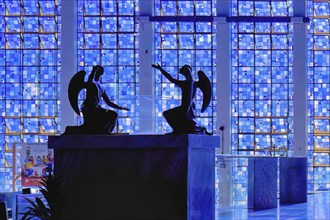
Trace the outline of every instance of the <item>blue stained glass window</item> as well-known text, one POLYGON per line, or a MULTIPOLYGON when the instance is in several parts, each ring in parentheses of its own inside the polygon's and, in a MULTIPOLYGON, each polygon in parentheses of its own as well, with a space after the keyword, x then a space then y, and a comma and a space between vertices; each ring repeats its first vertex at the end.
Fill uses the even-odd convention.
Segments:
POLYGON ((308 15, 311 20, 308 26, 308 36, 309 40, 308 49, 308 113, 309 128, 308 130, 309 136, 309 144, 310 152, 308 176, 311 181, 307 188, 310 190, 320 190, 329 189, 330 177, 330 146, 329 142, 330 132, 330 74, 330 51, 330 44, 329 42, 330 26, 328 17, 330 16, 330 2, 326 1, 308 0, 308 15))
MULTIPOLYGON (((61 1, 56 0, 23 0, 21 1, 2 1, 0 4, 0 20, 1 26, 0 31, 0 35, 2 39, 0 48, 2 48, 0 53, 2 61, 0 65, 1 79, 1 111, 2 120, 0 132, 1 140, 0 151, 5 151, 5 156, 4 160, 8 169, 4 171, 8 177, 6 182, 0 185, 0 191, 12 191, 12 174, 10 170, 12 166, 12 148, 14 143, 31 142, 38 142, 42 140, 47 140, 48 135, 59 134, 59 101, 58 103, 59 95, 60 51, 60 39, 56 37, 60 32, 59 22, 61 1), (44 125, 45 117, 54 122, 51 128, 44 125), (51 87, 46 82, 50 82, 51 87), (47 103, 51 103, 49 107, 47 103)), ((18 188, 20 180, 16 180, 18 188)), ((0 176, 4 176, 2 172, 0 176)))
MULTIPOLYGON (((136 97, 138 93, 137 81, 138 77, 138 49, 137 45, 138 37, 138 26, 137 17, 138 13, 137 0, 102 0, 96 2, 92 0, 78 0, 78 21, 77 40, 78 52, 77 65, 79 70, 84 70, 89 74, 93 65, 103 65, 105 72, 101 79, 102 83, 105 87, 110 98, 113 102, 121 106, 126 106, 132 110, 128 112, 122 111, 118 111, 119 116, 118 125, 115 131, 129 133, 136 131, 138 127, 138 120, 137 115, 138 109, 137 105, 138 101, 136 97)), ((79 116, 76 124, 81 124, 84 120, 79 116)), ((80 97, 80 104, 84 98, 84 93, 80 97)), ((108 108, 103 102, 104 108, 108 108)))
MULTIPOLYGON (((249 16, 244 21, 231 23, 232 37, 231 41, 232 55, 232 143, 232 153, 242 155, 267 155, 269 151, 265 149, 284 147, 289 150, 289 154, 292 154, 292 119, 293 113, 292 104, 292 91, 293 87, 292 66, 292 23, 255 21, 253 17, 264 16, 292 16, 292 1, 247 1, 233 0, 231 6, 231 16, 249 16)), ((233 175, 238 178, 243 177, 241 182, 233 181, 233 196, 234 204, 246 204, 247 198, 246 191, 247 187, 246 176, 243 171, 247 165, 239 164, 233 171, 233 175)))
MULTIPOLYGON (((185 64, 191 65, 193 69, 194 79, 197 80, 196 76, 199 69, 203 70, 209 77, 212 82, 215 77, 215 58, 214 54, 215 46, 215 28, 212 23, 208 22, 189 21, 179 22, 169 22, 165 20, 160 22, 155 22, 155 51, 154 62, 162 65, 173 77, 178 78, 178 69, 185 64)), ((156 102, 156 132, 163 133, 171 132, 171 129, 163 117, 162 112, 168 109, 176 107, 180 105, 181 91, 171 83, 157 71, 156 76, 156 82, 155 86, 156 100, 163 100, 156 102)), ((210 16, 214 15, 213 6, 215 6, 215 1, 180 1, 156 0, 154 7, 156 16, 172 16, 174 15, 183 17, 186 16, 210 16)), ((213 106, 215 106, 215 101, 214 99, 205 113, 198 115, 198 123, 206 127, 210 131, 216 132, 215 118, 216 116, 213 106)), ((198 93, 195 99, 202 100, 202 94, 198 93)), ((197 108, 201 106, 200 100, 196 102, 197 108)))

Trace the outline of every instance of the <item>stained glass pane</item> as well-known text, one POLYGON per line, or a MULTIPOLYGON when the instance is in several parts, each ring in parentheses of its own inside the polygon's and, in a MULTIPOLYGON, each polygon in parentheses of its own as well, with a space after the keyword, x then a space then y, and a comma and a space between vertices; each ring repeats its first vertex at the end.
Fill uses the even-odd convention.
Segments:
POLYGON ((330 26, 329 22, 330 10, 330 2, 326 1, 308 0, 308 15, 311 20, 308 26, 308 36, 309 40, 308 49, 308 113, 309 128, 308 130, 309 136, 309 147, 311 154, 309 158, 309 175, 310 183, 308 186, 308 190, 322 190, 330 188, 330 175, 329 171, 330 163, 330 146, 329 142, 330 134, 330 66, 330 59, 330 26))
MULTIPOLYGON (((38 142, 47 140, 48 135, 54 135, 59 133, 60 128, 58 123, 60 114, 59 109, 59 90, 60 78, 58 77, 60 72, 60 48, 61 42, 59 37, 60 33, 60 0, 25 0, 17 1, 2 1, 0 8, 0 20, 1 26, 0 31, 1 45, 0 57, 1 87, 1 109, 0 152, 4 152, 1 157, 0 169, 6 167, 4 171, 0 171, 0 176, 8 178, 0 184, 0 191, 11 191, 13 182, 12 171, 13 161, 12 159, 14 143, 31 142, 38 142), (48 123, 52 120, 52 124, 48 123)), ((20 187, 18 178, 16 186, 20 187)))
MULTIPOLYGON (((126 106, 132 110, 128 112, 124 111, 118 111, 119 116, 118 125, 115 129, 115 132, 119 132, 132 133, 138 129, 137 117, 138 107, 138 99, 136 98, 138 93, 137 81, 138 77, 138 48, 135 42, 138 41, 138 22, 137 17, 138 13, 137 0, 103 0, 99 1, 89 0, 78 0, 78 26, 77 35, 78 55, 77 62, 78 70, 84 70, 89 74, 92 69, 93 65, 103 65, 105 72, 101 79, 103 85, 106 89, 111 101, 121 106, 126 106)), ((80 116, 76 124, 80 124, 84 121, 80 116)), ((85 94, 80 95, 80 103, 82 103, 85 94)), ((111 108, 102 103, 104 108, 111 108)))
MULTIPOLYGON (((183 80, 178 73, 179 68, 188 63, 193 69, 193 76, 194 80, 198 80, 197 73, 198 70, 203 70, 212 82, 215 77, 215 46, 215 26, 210 22, 187 21, 183 22, 169 22, 165 21, 155 22, 155 51, 154 62, 159 64, 175 78, 183 80)), ((181 101, 181 91, 158 72, 156 72, 156 81, 155 85, 156 91, 156 132, 163 133, 170 133, 172 129, 165 120, 162 113, 166 110, 179 106, 181 101)), ((155 15, 162 16, 170 16, 174 15, 183 17, 186 16, 210 16, 214 14, 213 7, 216 2, 212 0, 206 1, 201 1, 155 0, 155 15)), ((198 124, 206 127, 208 131, 216 132, 216 128, 215 119, 216 115, 213 106, 215 106, 215 98, 210 104, 207 112, 197 114, 198 124)), ((197 101, 196 106, 200 112, 202 96, 199 92, 196 96, 197 101)), ((216 88, 215 80, 212 87, 216 88)))

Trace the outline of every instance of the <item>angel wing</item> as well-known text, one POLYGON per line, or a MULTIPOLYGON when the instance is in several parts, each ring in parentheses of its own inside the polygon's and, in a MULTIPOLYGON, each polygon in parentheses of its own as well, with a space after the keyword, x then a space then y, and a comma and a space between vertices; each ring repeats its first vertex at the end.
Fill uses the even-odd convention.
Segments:
POLYGON ((69 101, 74 111, 79 115, 80 115, 80 112, 78 104, 78 97, 79 93, 85 86, 84 80, 86 73, 83 69, 82 71, 77 72, 71 79, 69 83, 68 91, 69 101))
POLYGON ((203 71, 199 70, 198 72, 198 76, 199 80, 196 83, 196 87, 199 87, 201 90, 203 94, 203 102, 201 111, 202 113, 205 111, 209 104, 211 99, 212 93, 212 88, 211 83, 209 79, 203 71))

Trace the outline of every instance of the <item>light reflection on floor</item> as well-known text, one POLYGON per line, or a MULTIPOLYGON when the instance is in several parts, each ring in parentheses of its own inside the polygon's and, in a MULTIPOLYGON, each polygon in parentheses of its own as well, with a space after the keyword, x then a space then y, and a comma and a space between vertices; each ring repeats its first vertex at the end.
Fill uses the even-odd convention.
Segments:
POLYGON ((303 220, 307 219, 312 220, 330 220, 330 191, 326 191, 324 192, 318 192, 308 195, 306 203, 283 205, 278 205, 278 208, 258 211, 254 211, 246 207, 248 206, 239 206, 224 208, 216 208, 216 220, 241 220, 248 219, 271 220, 275 219, 280 220, 303 220))

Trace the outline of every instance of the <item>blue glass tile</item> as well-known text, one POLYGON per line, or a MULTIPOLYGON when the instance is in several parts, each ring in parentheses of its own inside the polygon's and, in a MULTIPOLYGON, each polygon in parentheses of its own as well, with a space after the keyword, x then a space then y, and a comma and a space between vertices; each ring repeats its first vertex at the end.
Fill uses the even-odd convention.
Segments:
POLYGON ((83 0, 84 4, 84 13, 87 15, 99 15, 100 9, 100 1, 88 0, 83 0))
POLYGON ((254 49, 254 35, 252 34, 239 34, 239 49, 254 49))
POLYGON ((23 132, 26 133, 38 133, 39 129, 38 124, 38 118, 24 118, 23 121, 23 129, 24 127, 23 132))
MULTIPOLYGON (((266 148, 266 149, 271 147, 271 137, 272 136, 263 134, 261 135, 255 135, 255 149, 261 149, 261 150, 266 148)), ((269 132, 270 129, 267 126, 263 125, 262 129, 264 130, 260 129, 260 132, 269 132)), ((258 126, 259 124, 256 125, 257 130, 258 132, 258 126)), ((263 154, 267 155, 267 152, 263 152, 263 154)))
POLYGON ((84 27, 86 32, 99 32, 100 30, 100 21, 99 17, 84 17, 84 27))
POLYGON ((238 115, 241 116, 245 116, 243 117, 249 116, 253 117, 255 112, 254 101, 252 100, 247 100, 241 101, 241 99, 238 103, 238 115))
POLYGON ((266 1, 258 2, 259 1, 255 2, 254 6, 255 8, 255 12, 257 16, 270 16, 271 14, 271 6, 270 2, 266 1))
POLYGON ((288 106, 289 105, 287 101, 285 100, 279 100, 275 101, 272 101, 272 105, 271 107, 272 111, 272 115, 275 116, 287 116, 288 114, 289 109, 288 106))
POLYGON ((118 65, 128 65, 133 66, 135 65, 134 54, 134 50, 126 50, 122 49, 124 50, 118 50, 118 65))
MULTIPOLYGON (((117 51, 115 50, 102 50, 102 55, 101 60, 102 58, 101 65, 106 66, 115 66, 117 63, 117 51)), ((108 77, 104 76, 103 75, 102 80, 104 80, 108 77)), ((114 73, 117 71, 112 71, 110 72, 114 73)))
POLYGON ((161 11, 165 16, 169 16, 176 15, 178 14, 177 9, 176 2, 172 1, 161 1, 161 11))
POLYGON ((194 50, 179 50, 179 54, 178 52, 179 58, 178 56, 179 60, 179 66, 182 66, 187 64, 191 66, 191 65, 195 63, 195 59, 196 53, 195 55, 196 51, 194 50))
POLYGON ((56 15, 58 11, 59 12, 61 11, 59 10, 57 5, 55 5, 55 2, 57 1, 51 0, 42 0, 42 4, 39 4, 41 9, 41 14, 44 15, 56 15))
POLYGON ((238 4, 238 15, 241 16, 253 16, 254 12, 254 7, 253 3, 255 2, 251 1, 239 1, 238 4))
POLYGON ((254 131, 254 118, 249 118, 241 117, 243 118, 239 118, 239 133, 254 133, 255 129, 254 131))
POLYGON ((21 131, 22 127, 21 120, 18 118, 7 118, 5 119, 6 123, 6 129, 8 129, 8 132, 11 133, 19 133, 21 131))
POLYGON ((272 112, 271 105, 271 101, 267 101, 261 100, 260 101, 256 101, 255 104, 255 115, 261 117, 270 117, 272 112))
POLYGON ((254 84, 240 84, 240 87, 238 89, 238 95, 241 100, 248 99, 254 99, 254 94, 255 88, 254 84))
POLYGON ((59 74, 59 71, 57 71, 56 67, 47 66, 43 66, 38 69, 40 71, 39 78, 40 82, 43 83, 48 82, 55 83, 59 74))
POLYGON ((38 90, 38 84, 32 83, 23 83, 22 85, 23 93, 23 97, 26 99, 37 99, 39 91, 38 90))
POLYGON ((39 21, 38 17, 24 17, 24 26, 23 24, 24 30, 22 31, 27 32, 38 32, 39 30, 39 21))
POLYGON ((117 35, 115 34, 103 34, 101 35, 102 41, 102 48, 117 48, 117 35))
POLYGON ((324 2, 320 1, 321 2, 313 1, 314 5, 312 6, 314 6, 314 10, 313 11, 316 17, 317 16, 325 16, 329 15, 330 7, 330 6, 328 2, 324 2))
POLYGON ((271 66, 271 51, 269 50, 255 50, 255 66, 262 67, 267 66, 271 66))
POLYGON ((292 4, 287 3, 287 1, 272 1, 271 4, 273 16, 288 16, 292 15, 292 4))
POLYGON ((239 58, 238 56, 239 62, 239 66, 254 66, 254 52, 250 50, 239 50, 238 52, 239 54, 239 58))
POLYGON ((84 41, 85 45, 84 43, 86 49, 95 49, 100 48, 100 39, 99 34, 84 34, 84 41))
POLYGON ((196 1, 195 4, 195 9, 196 13, 194 13, 198 16, 210 16, 215 13, 212 13, 212 9, 211 6, 210 1, 196 1))
POLYGON ((34 49, 39 48, 39 43, 38 34, 23 34, 23 38, 24 46, 26 49, 34 49))
POLYGON ((21 49, 22 45, 22 40, 20 34, 5 34, 6 39, 8 47, 8 49, 21 49))
MULTIPOLYGON (((121 67, 119 70, 119 76, 120 74, 119 82, 129 82, 134 83, 135 81, 135 77, 136 77, 134 73, 135 73, 135 67, 131 66, 124 66, 126 67, 121 67)), ((134 88, 130 87, 132 88, 130 89, 136 89, 134 88)))
POLYGON ((238 138, 239 144, 239 149, 244 150, 253 150, 254 148, 254 135, 250 134, 239 134, 239 140, 238 138))
MULTIPOLYGON (((21 72, 21 67, 16 67, 12 66, 14 67, 9 66, 11 67, 6 67, 6 83, 16 83, 21 82, 21 78, 19 74, 17 74, 21 72)), ((20 92, 19 94, 21 94, 20 92)))
POLYGON ((58 45, 54 34, 41 34, 39 35, 41 47, 43 49, 54 49, 58 48, 59 45, 58 45))
POLYGON ((177 1, 178 9, 181 16, 193 16, 194 14, 194 5, 192 1, 177 1))
POLYGON ((274 50, 276 51, 272 51, 272 65, 275 66, 287 66, 288 64, 288 51, 284 50, 274 50))
POLYGON ((115 15, 117 11, 117 6, 116 1, 107 1, 103 0, 101 1, 102 13, 104 15, 115 15))
POLYGON ((6 2, 6 9, 7 9, 9 14, 14 15, 20 15, 22 11, 23 11, 21 7, 20 0, 13 0, 9 2, 6 2))
POLYGON ((136 0, 119 0, 118 3, 118 14, 121 15, 134 15, 135 1, 136 0))
POLYGON ((51 66, 55 66, 59 64, 58 55, 59 51, 57 50, 40 50, 40 65, 51 66))
POLYGON ((210 60, 212 60, 212 51, 208 50, 196 50, 196 65, 197 67, 210 66, 210 60))
POLYGON ((6 99, 17 99, 17 95, 22 95, 22 89, 20 84, 16 83, 9 83, 5 85, 6 89, 6 99))
POLYGON ((39 17, 40 27, 41 25, 42 31, 43 32, 56 32, 57 30, 57 24, 55 20, 55 17, 54 17, 48 16, 50 17, 39 17))
POLYGON ((314 19, 312 20, 314 28, 315 28, 315 32, 318 33, 329 33, 330 31, 330 23, 329 19, 323 18, 317 18, 319 19, 314 19))
POLYGON ((134 48, 134 40, 135 42, 134 34, 118 34, 118 39, 119 47, 122 49, 134 48))
POLYGON ((98 50, 97 52, 94 50, 85 50, 84 53, 84 58, 83 60, 84 66, 90 67, 94 65, 99 65, 100 63, 100 55, 98 50))
POLYGON ((330 50, 326 50, 328 51, 314 51, 314 65, 317 66, 324 66, 324 64, 328 62, 330 59, 330 50))
POLYGON ((23 100, 22 103, 22 108, 25 110, 21 113, 23 113, 23 116, 30 117, 34 116, 34 117, 38 116, 39 112, 39 102, 41 101, 37 100, 23 100))
MULTIPOLYGON (((5 36, 3 33, 0 33, 0 49, 4 49, 6 47, 5 36)), ((1 51, 0 54, 3 54, 5 52, 2 50, 0 50, 1 51)), ((2 60, 4 57, 5 56, 2 56, 2 60)))
POLYGON ((177 36, 176 34, 163 34, 162 37, 162 49, 177 49, 178 45, 176 44, 178 43, 177 36))

